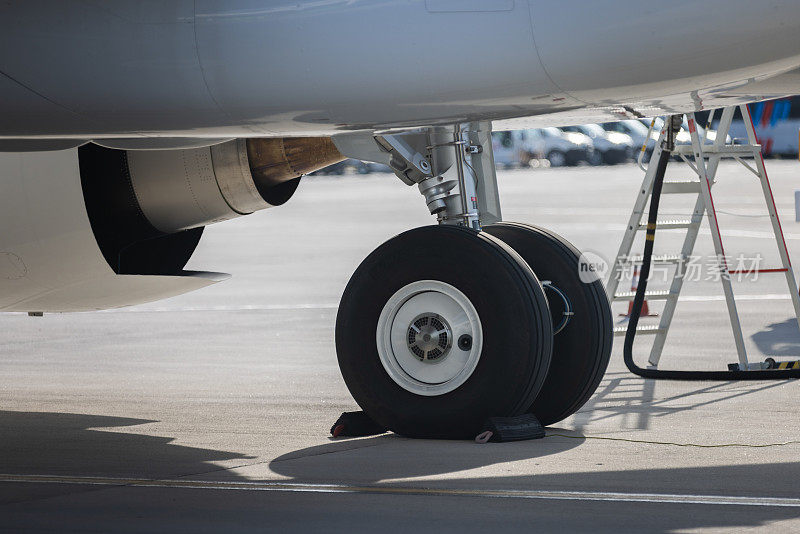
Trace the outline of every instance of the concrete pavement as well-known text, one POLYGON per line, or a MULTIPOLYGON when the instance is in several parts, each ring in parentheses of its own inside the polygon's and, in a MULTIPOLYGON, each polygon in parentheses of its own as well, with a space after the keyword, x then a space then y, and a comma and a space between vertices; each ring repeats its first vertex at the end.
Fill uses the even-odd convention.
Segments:
MULTIPOLYGON (((607 376, 590 403, 539 441, 503 444, 410 440, 389 434, 372 438, 330 441, 327 430, 341 411, 356 409, 338 373, 332 339, 337 300, 354 268, 377 244, 406 229, 432 222, 419 193, 387 175, 308 178, 288 205, 209 228, 188 268, 232 272, 234 279, 196 293, 127 310, 34 318, 16 314, 0 314, 0 411, 0 529, 47 531, 273 531, 434 530, 708 531, 754 528, 800 529, 799 441, 796 401, 800 387, 795 381, 680 383, 644 381, 625 371, 618 341, 607 376)), ((504 218, 550 227, 583 248, 613 258, 642 176, 633 164, 619 167, 499 171, 504 218)), ((665 368, 722 369, 736 357, 718 282, 703 280, 687 285, 662 362, 665 368)), ((781 276, 736 284, 737 294, 750 296, 740 306, 749 351, 755 357, 800 355, 800 337, 781 276)), ((715 196, 729 253, 762 254, 765 268, 778 261, 756 184, 744 170, 728 164, 721 169, 715 196)), ((793 193, 800 171, 798 162, 767 162, 794 262, 800 265, 800 223, 794 223, 793 193)), ((680 238, 665 232, 656 237, 657 252, 675 252, 680 238)), ((698 247, 702 256, 711 254, 710 235, 703 233, 698 247)), ((680 214, 679 199, 670 199, 661 212, 680 214)), ((644 339, 638 349, 643 364, 648 348, 644 339)))

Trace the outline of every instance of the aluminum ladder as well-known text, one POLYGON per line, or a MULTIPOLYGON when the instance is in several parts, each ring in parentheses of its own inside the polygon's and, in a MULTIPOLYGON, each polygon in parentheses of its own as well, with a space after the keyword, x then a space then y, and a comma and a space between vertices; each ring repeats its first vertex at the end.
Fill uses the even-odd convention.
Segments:
MULTIPOLYGON (((718 265, 739 362, 728 366, 732 370, 757 370, 770 368, 775 362, 750 363, 748 360, 730 275, 743 272, 730 269, 725 254, 711 190, 721 158, 733 158, 743 165, 759 179, 782 264, 780 268, 746 271, 764 273, 784 273, 797 320, 800 327, 800 297, 761 152, 748 106, 741 104, 740 109, 748 135, 747 144, 730 144, 726 142, 736 106, 723 108, 715 139, 709 144, 698 133, 694 114, 686 114, 692 145, 677 145, 673 153, 683 160, 696 174, 697 180, 663 182, 662 194, 695 194, 696 200, 691 217, 685 220, 666 220, 657 222, 656 230, 685 229, 686 233, 680 254, 653 256, 653 263, 672 264, 676 266, 668 291, 646 291, 645 299, 666 301, 658 326, 639 326, 636 333, 655 335, 648 362, 654 367, 658 365, 685 278, 689 260, 692 254, 704 214, 708 219, 715 251, 719 261, 718 265), (744 157, 753 158, 755 168, 745 161, 744 157)), ((637 198, 607 284, 607 293, 611 301, 633 301, 635 292, 617 292, 625 268, 640 261, 642 257, 630 256, 636 234, 647 229, 645 210, 652 192, 656 165, 649 165, 637 198)), ((658 141, 654 148, 650 162, 658 161, 666 131, 666 119, 658 141)), ((625 336, 627 328, 616 327, 613 334, 625 336)), ((707 122, 710 126, 714 115, 713 111, 707 122)))

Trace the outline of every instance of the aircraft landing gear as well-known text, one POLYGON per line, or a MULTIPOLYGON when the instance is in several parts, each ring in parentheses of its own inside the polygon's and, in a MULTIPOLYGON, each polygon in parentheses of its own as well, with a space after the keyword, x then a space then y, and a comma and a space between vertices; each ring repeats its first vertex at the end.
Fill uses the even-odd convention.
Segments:
POLYGON ((532 411, 544 425, 558 422, 578 410, 595 391, 609 360, 613 327, 609 305, 601 281, 581 282, 579 275, 579 252, 558 235, 530 225, 501 223, 489 123, 470 123, 449 129, 437 128, 366 139, 351 136, 333 140, 344 155, 389 164, 406 184, 416 184, 441 225, 413 229, 390 239, 368 256, 355 272, 343 294, 336 321, 336 346, 340 368, 351 394, 366 413, 379 424, 404 436, 427 438, 470 438, 476 435, 487 418, 519 415, 532 411))
POLYGON ((473 230, 451 226, 431 226, 410 230, 384 243, 361 264, 349 282, 341 301, 336 324, 336 346, 340 368, 346 383, 357 402, 376 422, 400 434, 411 437, 463 439, 474 437, 488 416, 524 414, 535 400, 548 373, 553 339, 550 314, 542 287, 528 266, 505 243, 473 230))

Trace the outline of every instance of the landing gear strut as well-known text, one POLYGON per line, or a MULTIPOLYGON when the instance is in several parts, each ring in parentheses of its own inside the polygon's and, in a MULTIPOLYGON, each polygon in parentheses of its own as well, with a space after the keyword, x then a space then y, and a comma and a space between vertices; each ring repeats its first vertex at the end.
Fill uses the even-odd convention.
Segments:
POLYGON ((336 346, 340 368, 349 390, 363 410, 379 424, 404 436, 429 438, 468 438, 476 436, 487 417, 515 416, 531 411, 544 424, 556 423, 578 410, 595 390, 605 370, 611 350, 612 324, 608 302, 600 280, 584 282, 579 278, 579 252, 558 235, 532 226, 501 222, 489 123, 469 123, 449 128, 433 128, 371 138, 346 135, 333 140, 345 155, 389 164, 402 181, 418 187, 439 225, 410 230, 384 243, 361 263, 345 289, 337 315, 336 346))

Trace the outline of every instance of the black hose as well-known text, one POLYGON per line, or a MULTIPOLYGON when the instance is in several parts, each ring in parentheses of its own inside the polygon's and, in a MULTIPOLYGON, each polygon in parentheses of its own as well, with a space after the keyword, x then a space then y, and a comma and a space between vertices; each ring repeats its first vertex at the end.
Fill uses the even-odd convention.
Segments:
POLYGON ((659 203, 667 164, 671 155, 671 150, 668 146, 662 150, 657 165, 650 204, 645 244, 640 274, 640 278, 633 303, 625 338, 623 351, 625 364, 632 373, 645 378, 675 380, 690 380, 694 381, 709 380, 776 380, 794 378, 800 378, 800 369, 778 370, 767 370, 701 371, 686 371, 647 369, 639 367, 634 362, 632 352, 636 330, 645 298, 645 293, 651 265, 659 203))

